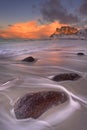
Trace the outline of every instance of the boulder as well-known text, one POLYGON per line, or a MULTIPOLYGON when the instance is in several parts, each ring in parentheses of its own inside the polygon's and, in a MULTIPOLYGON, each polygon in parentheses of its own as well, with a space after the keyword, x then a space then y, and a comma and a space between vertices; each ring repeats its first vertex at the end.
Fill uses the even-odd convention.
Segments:
POLYGON ((81 76, 75 73, 63 73, 65 74, 60 74, 53 77, 52 80, 56 81, 56 82, 68 80, 76 80, 80 78, 81 76))
POLYGON ((66 100, 67 102, 68 97, 67 97, 66 93, 62 92, 52 91, 40 91, 42 92, 37 92, 25 94, 23 97, 19 98, 15 104, 14 105, 14 112, 17 119, 33 118, 35 118, 33 119, 37 118, 43 114, 43 113, 54 105, 56 105, 64 103, 66 100))
POLYGON ((31 56, 29 57, 28 57, 22 60, 22 61, 27 62, 34 62, 36 60, 31 56))
POLYGON ((81 52, 80 52, 78 53, 77 54, 77 55, 82 56, 85 54, 81 52))

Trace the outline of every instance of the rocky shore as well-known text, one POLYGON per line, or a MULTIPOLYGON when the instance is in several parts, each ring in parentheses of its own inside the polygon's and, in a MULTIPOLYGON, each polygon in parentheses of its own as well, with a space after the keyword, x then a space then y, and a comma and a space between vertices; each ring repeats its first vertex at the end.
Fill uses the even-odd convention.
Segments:
POLYGON ((24 96, 19 98, 17 102, 15 103, 14 108, 14 112, 17 119, 33 118, 38 118, 40 116, 46 111, 53 106, 55 106, 63 103, 67 101, 68 97, 67 97, 66 93, 62 92, 52 91, 40 91, 42 92, 37 92, 25 94, 24 96))

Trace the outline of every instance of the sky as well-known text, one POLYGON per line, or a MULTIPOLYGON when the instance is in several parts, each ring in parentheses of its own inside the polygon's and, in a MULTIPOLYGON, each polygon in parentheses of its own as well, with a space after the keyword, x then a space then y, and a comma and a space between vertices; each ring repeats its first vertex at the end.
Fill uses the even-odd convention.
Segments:
POLYGON ((3 38, 42 38, 50 36, 55 30, 55 29, 59 27, 68 25, 71 26, 82 28, 84 27, 85 29, 87 26, 87 0, 0 0, 0 37, 3 38))

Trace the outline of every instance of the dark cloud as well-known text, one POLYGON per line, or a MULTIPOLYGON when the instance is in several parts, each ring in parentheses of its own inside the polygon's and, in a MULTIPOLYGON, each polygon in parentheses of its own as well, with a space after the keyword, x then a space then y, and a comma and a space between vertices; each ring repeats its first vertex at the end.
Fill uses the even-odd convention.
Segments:
POLYGON ((87 27, 87 18, 84 22, 86 25, 87 27))
POLYGON ((41 8, 41 13, 44 20, 52 22, 55 20, 57 20, 61 22, 62 23, 74 23, 78 22, 78 17, 73 15, 74 14, 69 14, 66 8, 64 8, 60 1, 61 0, 46 0, 43 4, 41 8))
POLYGON ((81 5, 79 9, 79 13, 82 15, 87 16, 87 0, 85 0, 83 4, 81 5))
POLYGON ((83 20, 80 24, 81 27, 86 27, 87 29, 87 19, 85 20, 83 20))

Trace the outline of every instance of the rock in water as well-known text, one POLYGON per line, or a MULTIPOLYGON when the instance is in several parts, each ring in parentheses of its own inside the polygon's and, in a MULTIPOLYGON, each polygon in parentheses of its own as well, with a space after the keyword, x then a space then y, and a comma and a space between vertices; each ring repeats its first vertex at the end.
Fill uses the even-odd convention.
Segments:
POLYGON ((28 57, 22 60, 22 61, 29 62, 34 62, 36 60, 34 58, 30 56, 31 57, 28 57))
POLYGON ((29 93, 20 98, 15 104, 14 107, 14 112, 15 114, 17 119, 20 119, 31 118, 29 117, 34 118, 38 118, 40 116, 47 110, 54 105, 56 105, 64 103, 66 100, 67 102, 68 97, 67 96, 64 92, 50 91, 43 91, 41 92, 29 93))
POLYGON ((81 52, 80 52, 78 53, 77 54, 77 55, 82 56, 85 54, 81 52))
POLYGON ((65 74, 60 74, 53 77, 52 80, 59 82, 59 81, 72 80, 76 80, 80 78, 82 76, 77 75, 79 74, 73 73, 63 73, 65 74))

